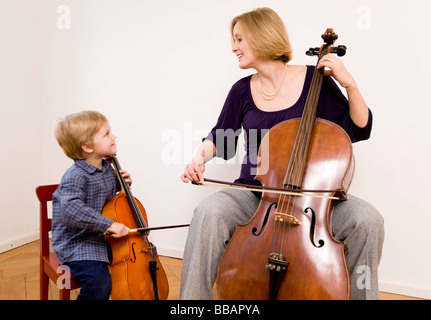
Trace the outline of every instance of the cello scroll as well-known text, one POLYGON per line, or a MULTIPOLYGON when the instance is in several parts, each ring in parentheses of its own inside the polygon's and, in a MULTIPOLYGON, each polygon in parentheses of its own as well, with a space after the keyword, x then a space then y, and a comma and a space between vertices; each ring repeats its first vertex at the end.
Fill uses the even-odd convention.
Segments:
MULTIPOLYGON (((327 45, 331 47, 330 48, 326 53, 332 53, 337 54, 337 56, 341 57, 345 55, 347 50, 346 46, 342 45, 337 46, 333 47, 332 44, 338 39, 338 35, 334 32, 332 28, 328 28, 324 34, 322 34, 322 38, 327 45)), ((323 46, 319 48, 310 48, 307 52, 306 50, 306 55, 311 56, 316 56, 320 54, 323 46)))

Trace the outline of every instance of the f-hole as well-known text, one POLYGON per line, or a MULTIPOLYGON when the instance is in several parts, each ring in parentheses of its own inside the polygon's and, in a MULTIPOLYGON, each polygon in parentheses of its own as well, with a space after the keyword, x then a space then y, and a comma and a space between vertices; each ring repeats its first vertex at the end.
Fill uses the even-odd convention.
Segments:
POLYGON ((267 223, 269 215, 271 211, 271 209, 275 204, 275 208, 277 208, 278 204, 275 202, 273 202, 268 208, 263 222, 261 228, 259 232, 257 234, 257 227, 254 227, 252 230, 252 234, 256 236, 259 236, 263 231, 267 223))
POLYGON ((136 244, 136 242, 133 242, 132 244, 132 248, 133 258, 129 260, 132 262, 133 264, 136 260, 135 248, 134 248, 136 244))
POLYGON ((316 244, 314 240, 315 233, 315 229, 316 219, 314 210, 311 208, 309 207, 304 210, 305 214, 308 214, 311 210, 311 219, 310 232, 309 234, 311 243, 317 248, 322 248, 325 242, 321 239, 318 241, 319 245, 316 245, 316 244))

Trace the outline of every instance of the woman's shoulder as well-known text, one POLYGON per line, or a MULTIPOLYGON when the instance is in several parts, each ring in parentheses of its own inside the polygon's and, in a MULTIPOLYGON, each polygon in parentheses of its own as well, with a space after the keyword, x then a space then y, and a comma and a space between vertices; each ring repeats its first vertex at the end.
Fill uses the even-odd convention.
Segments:
POLYGON ((227 101, 237 101, 235 102, 241 101, 243 102, 251 96, 250 91, 250 80, 252 77, 252 75, 250 75, 240 79, 232 85, 232 86, 227 97, 227 101))
POLYGON ((246 76, 240 79, 236 82, 233 84, 232 89, 235 90, 242 90, 248 88, 249 88, 251 79, 253 75, 253 74, 246 76))

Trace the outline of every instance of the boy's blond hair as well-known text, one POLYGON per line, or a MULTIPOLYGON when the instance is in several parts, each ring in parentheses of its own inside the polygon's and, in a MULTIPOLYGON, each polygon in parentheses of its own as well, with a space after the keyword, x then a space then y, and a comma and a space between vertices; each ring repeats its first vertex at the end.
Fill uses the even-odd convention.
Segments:
POLYGON ((81 112, 66 116, 63 120, 59 121, 55 130, 55 136, 58 143, 68 157, 74 160, 85 159, 82 145, 93 146, 93 138, 103 124, 107 122, 106 117, 97 111, 83 111, 81 112))
POLYGON ((236 17, 232 20, 231 27, 232 42, 234 38, 233 30, 237 22, 240 21, 244 29, 246 39, 251 48, 257 55, 274 60, 281 60, 285 63, 289 62, 292 58, 292 50, 286 29, 284 23, 275 11, 269 8, 259 8, 236 17))

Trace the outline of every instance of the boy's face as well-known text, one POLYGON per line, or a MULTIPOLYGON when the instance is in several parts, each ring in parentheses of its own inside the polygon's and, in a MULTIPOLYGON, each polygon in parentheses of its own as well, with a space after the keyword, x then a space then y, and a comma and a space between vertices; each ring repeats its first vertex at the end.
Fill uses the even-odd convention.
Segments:
POLYGON ((110 131, 110 126, 108 122, 105 122, 96 134, 93 139, 93 148, 94 155, 101 157, 112 156, 117 153, 116 141, 115 143, 116 136, 110 131))

